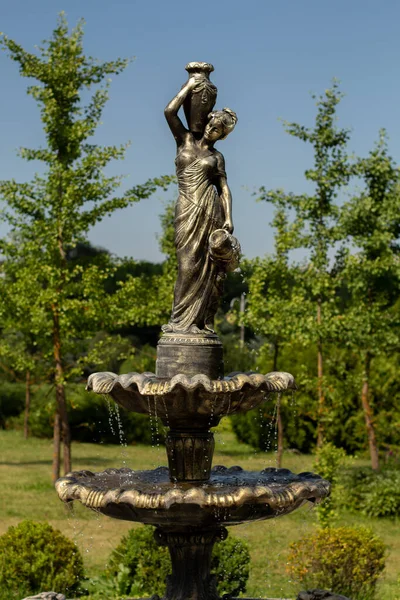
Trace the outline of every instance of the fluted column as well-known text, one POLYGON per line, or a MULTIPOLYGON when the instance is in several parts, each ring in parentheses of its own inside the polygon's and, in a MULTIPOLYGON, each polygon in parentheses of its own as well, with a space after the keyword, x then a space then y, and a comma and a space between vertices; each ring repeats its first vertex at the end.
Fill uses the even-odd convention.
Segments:
POLYGON ((215 576, 210 574, 212 549, 216 541, 226 539, 227 531, 224 527, 212 530, 186 533, 182 532, 165 532, 158 528, 155 532, 155 540, 161 545, 168 546, 172 564, 172 573, 167 579, 167 587, 164 600, 218 600, 215 576))

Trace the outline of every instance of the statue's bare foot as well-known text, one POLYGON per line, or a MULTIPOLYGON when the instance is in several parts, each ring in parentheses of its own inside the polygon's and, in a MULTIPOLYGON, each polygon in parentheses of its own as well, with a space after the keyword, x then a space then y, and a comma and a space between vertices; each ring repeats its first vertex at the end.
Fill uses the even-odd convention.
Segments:
POLYGON ((162 324, 161 330, 165 333, 172 333, 173 331, 173 326, 170 324, 164 324, 163 326, 162 324))
POLYGON ((188 330, 189 333, 196 334, 201 334, 202 332, 202 331, 197 325, 193 324, 193 326, 192 324, 188 330))

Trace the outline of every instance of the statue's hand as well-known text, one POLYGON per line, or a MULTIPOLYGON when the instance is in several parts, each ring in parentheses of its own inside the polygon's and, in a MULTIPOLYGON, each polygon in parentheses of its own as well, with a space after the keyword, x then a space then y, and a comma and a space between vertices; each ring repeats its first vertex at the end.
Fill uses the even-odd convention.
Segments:
POLYGON ((198 81, 193 74, 183 85, 182 84, 181 91, 182 91, 186 94, 193 91, 196 87, 198 83, 198 81))
POLYGON ((187 83, 189 87, 189 89, 195 92, 202 91, 204 86, 204 77, 199 73, 194 73, 189 79, 187 83))
POLYGON ((222 228, 229 232, 231 234, 232 234, 234 229, 233 225, 232 220, 226 220, 222 228))

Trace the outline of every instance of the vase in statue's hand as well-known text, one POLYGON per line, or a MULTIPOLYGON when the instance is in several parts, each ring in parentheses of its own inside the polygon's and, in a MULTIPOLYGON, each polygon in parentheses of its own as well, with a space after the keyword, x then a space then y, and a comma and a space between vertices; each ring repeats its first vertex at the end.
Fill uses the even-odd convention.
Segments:
POLYGON ((208 116, 214 107, 217 96, 217 88, 209 79, 210 74, 214 69, 213 65, 203 62, 190 62, 185 67, 189 74, 189 81, 193 79, 194 83, 193 88, 186 98, 183 106, 189 129, 192 133, 202 134, 207 123, 208 116))
POLYGON ((239 265, 241 253, 241 249, 239 241, 225 228, 214 230, 209 239, 209 250, 210 256, 213 262, 216 263, 223 272, 229 272, 235 270, 239 265))

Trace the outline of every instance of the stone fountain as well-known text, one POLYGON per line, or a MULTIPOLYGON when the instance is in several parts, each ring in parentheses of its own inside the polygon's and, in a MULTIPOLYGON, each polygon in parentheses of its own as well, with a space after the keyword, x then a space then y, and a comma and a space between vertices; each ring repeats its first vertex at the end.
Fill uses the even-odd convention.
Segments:
POLYGON ((212 326, 226 274, 238 266, 241 252, 239 242, 233 235, 231 194, 227 182, 223 155, 213 147, 216 141, 226 138, 236 125, 237 115, 229 108, 213 111, 218 91, 210 80, 212 64, 197 62, 187 64, 189 78, 164 111, 166 118, 177 144, 176 168, 179 190, 175 220, 175 239, 178 263, 178 273, 170 322, 162 327, 163 333, 158 343, 156 373, 132 373, 119 376, 109 372, 90 375, 87 388, 97 393, 110 395, 124 409, 160 419, 167 429, 166 446, 169 468, 161 467, 148 471, 134 471, 128 468, 110 469, 97 473, 86 471, 71 473, 55 482, 58 495, 65 502, 78 500, 87 507, 110 517, 154 525, 157 543, 168 546, 172 563, 172 572, 166 583, 165 600, 214 600, 218 598, 215 579, 210 573, 211 552, 215 542, 228 536, 226 527, 249 521, 274 518, 293 511, 307 501, 316 502, 329 495, 330 483, 311 473, 292 474, 288 469, 267 468, 259 472, 246 471, 239 467, 212 466, 215 439, 211 430, 225 416, 250 410, 269 400, 272 394, 296 389, 294 378, 288 373, 232 373, 224 376, 223 347, 212 326), (178 114, 181 107, 185 110, 188 127, 183 124, 178 114))

